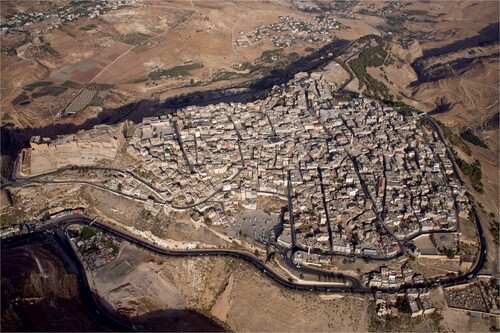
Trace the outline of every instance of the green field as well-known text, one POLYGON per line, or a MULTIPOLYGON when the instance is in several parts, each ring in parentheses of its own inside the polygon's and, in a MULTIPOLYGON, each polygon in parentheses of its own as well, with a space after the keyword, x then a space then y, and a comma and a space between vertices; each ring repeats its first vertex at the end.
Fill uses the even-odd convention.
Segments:
POLYGON ((23 88, 26 90, 33 91, 34 89, 38 87, 42 87, 49 86, 53 84, 53 82, 49 81, 38 81, 40 82, 35 82, 27 85, 23 88))
POLYGON ((57 96, 65 92, 68 88, 66 87, 49 85, 45 86, 39 91, 32 93, 32 98, 36 98, 48 95, 57 96))
POLYGON ((22 93, 17 96, 11 101, 12 105, 16 105, 24 101, 29 99, 29 97, 26 93, 26 91, 23 91, 22 93))

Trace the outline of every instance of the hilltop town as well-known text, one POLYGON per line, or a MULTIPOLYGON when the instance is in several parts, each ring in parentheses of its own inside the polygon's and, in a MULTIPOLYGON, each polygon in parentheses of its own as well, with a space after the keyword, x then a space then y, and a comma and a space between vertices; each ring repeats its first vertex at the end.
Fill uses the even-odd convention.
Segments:
POLYGON ((499 6, 493 1, 346 1, 290 0, 271 1, 139 0, 3 0, 0 5, 1 79, 0 234, 3 308, 0 327, 7 331, 321 331, 428 332, 499 331, 500 322, 498 190, 499 6))
POLYGON ((318 74, 299 73, 290 83, 274 87, 270 96, 263 100, 242 104, 219 104, 202 107, 191 106, 168 115, 146 118, 139 124, 124 123, 117 127, 101 125, 92 130, 53 140, 33 137, 30 148, 22 152, 18 170, 20 176, 34 176, 73 166, 106 166, 120 154, 128 155, 134 161, 122 168, 123 173, 105 182, 102 186, 120 195, 144 202, 145 207, 154 217, 162 210, 166 216, 172 211, 188 211, 193 221, 214 227, 234 236, 245 234, 266 245, 297 249, 295 262, 317 262, 322 255, 349 255, 362 258, 389 259, 407 253, 418 256, 421 249, 410 241, 419 235, 437 233, 451 236, 449 242, 456 244, 455 233, 460 231, 459 219, 469 216, 470 205, 464 188, 454 176, 452 163, 447 154, 446 147, 429 125, 428 121, 407 107, 388 106, 362 96, 334 96, 331 86, 318 74), (262 198, 279 202, 274 209, 265 208, 262 198), (244 216, 247 211, 256 213, 244 216))

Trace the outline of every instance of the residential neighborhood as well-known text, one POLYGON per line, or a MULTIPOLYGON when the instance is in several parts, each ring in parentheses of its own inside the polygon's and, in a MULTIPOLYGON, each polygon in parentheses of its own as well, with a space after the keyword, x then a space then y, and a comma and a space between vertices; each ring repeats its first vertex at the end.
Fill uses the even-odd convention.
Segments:
MULTIPOLYGON (((37 23, 41 22, 45 24, 45 30, 48 31, 59 28, 62 24, 74 21, 81 17, 86 17, 89 19, 96 19, 101 15, 113 10, 116 10, 125 6, 129 6, 137 2, 134 0, 115 0, 113 1, 103 0, 89 2, 83 1, 75 1, 70 4, 59 6, 56 10, 52 10, 45 12, 20 13, 5 17, 0 24, 1 34, 3 35, 13 31, 30 31, 30 26, 37 23)), ((43 36, 43 30, 39 28, 32 32, 39 36, 43 36)))
POLYGON ((321 79, 321 75, 301 73, 288 84, 273 88, 272 95, 262 101, 244 104, 220 104, 201 107, 191 106, 168 116, 145 118, 128 141, 127 152, 138 160, 136 173, 145 175, 163 195, 167 203, 163 209, 195 209, 204 221, 231 226, 234 221, 231 217, 241 209, 258 210, 257 199, 259 195, 274 195, 288 200, 290 209, 285 212, 282 221, 284 230, 277 240, 286 247, 297 246, 311 256, 310 249, 320 254, 348 254, 389 259, 401 252, 401 243, 422 233, 457 231, 459 213, 468 215, 468 200, 463 186, 452 176, 453 170, 444 145, 433 133, 423 127, 421 119, 362 96, 347 99, 333 98, 330 85, 321 79), (222 205, 209 205, 204 201, 211 196, 214 201, 222 201, 222 205))

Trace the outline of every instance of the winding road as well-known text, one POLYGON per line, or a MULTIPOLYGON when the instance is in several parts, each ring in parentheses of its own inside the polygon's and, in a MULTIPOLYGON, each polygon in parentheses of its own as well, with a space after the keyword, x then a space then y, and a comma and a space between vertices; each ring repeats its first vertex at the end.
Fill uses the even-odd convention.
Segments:
MULTIPOLYGON (((254 255, 248 252, 240 250, 220 249, 193 249, 175 250, 163 248, 135 236, 99 222, 92 222, 93 220, 83 215, 72 215, 61 218, 52 228, 65 231, 71 225, 84 224, 93 226, 113 236, 131 243, 160 255, 168 256, 183 257, 213 256, 237 258, 248 262, 252 264, 264 274, 283 287, 294 290, 332 292, 346 292, 369 293, 369 289, 361 286, 360 280, 354 277, 343 275, 346 283, 340 286, 338 282, 332 282, 330 285, 324 282, 318 285, 300 284, 286 278, 279 274, 267 264, 254 255)), ((300 272, 325 275, 332 272, 310 269, 304 269, 300 272)))
MULTIPOLYGON (((208 256, 231 257, 249 262, 280 286, 297 291, 315 291, 325 293, 344 293, 371 294, 373 290, 389 291, 383 288, 365 288, 357 277, 303 266, 299 267, 293 264, 286 254, 282 256, 289 269, 299 274, 304 273, 320 277, 337 278, 346 282, 342 285, 335 281, 330 284, 324 282, 313 284, 304 284, 298 283, 284 277, 256 256, 246 251, 226 249, 186 249, 180 250, 166 249, 149 242, 136 236, 113 227, 96 221, 84 215, 78 214, 69 214, 48 223, 38 229, 35 234, 51 232, 60 236, 68 245, 70 241, 66 233, 67 228, 72 225, 91 225, 117 238, 131 243, 160 255, 178 257, 191 257, 208 256)), ((481 250, 480 256, 470 271, 462 276, 432 280, 417 284, 408 283, 402 286, 400 290, 416 287, 429 287, 437 285, 449 286, 467 282, 478 274, 484 263, 486 252, 486 242, 483 235, 480 239, 481 250)), ((10 237, 2 241, 2 248, 6 248, 18 243, 20 239, 33 237, 33 234, 25 234, 10 237)), ((76 256, 72 247, 66 245, 65 249, 72 257, 76 256)), ((481 236, 483 229, 478 229, 481 236)))

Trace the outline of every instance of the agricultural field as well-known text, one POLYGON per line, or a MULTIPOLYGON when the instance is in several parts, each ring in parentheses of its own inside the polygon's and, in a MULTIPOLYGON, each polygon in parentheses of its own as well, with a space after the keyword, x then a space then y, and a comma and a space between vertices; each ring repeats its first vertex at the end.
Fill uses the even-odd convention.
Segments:
MULTIPOLYGON (((280 28, 272 29, 273 25, 280 24, 290 31, 281 18, 288 17, 288 24, 297 24, 304 29, 319 27, 318 14, 300 10, 288 2, 263 2, 254 7, 245 1, 226 2, 184 1, 143 1, 139 0, 91 19, 85 17, 65 22, 56 28, 48 28, 50 22, 37 22, 22 31, 12 31, 2 36, 2 92, 1 105, 3 110, 2 123, 17 127, 38 127, 68 120, 59 117, 71 115, 81 118, 78 114, 90 107, 102 104, 106 105, 106 100, 117 101, 121 105, 160 95, 165 98, 170 90, 184 89, 189 91, 220 87, 251 80, 267 73, 274 67, 283 66, 316 49, 333 39, 354 39, 364 35, 377 32, 369 24, 349 18, 337 18, 327 38, 307 40, 308 30, 300 31, 298 39, 306 38, 305 42, 291 42, 290 47, 279 47, 279 41, 291 34, 280 28), (106 96, 91 96, 90 89, 82 90, 89 83, 100 83, 112 85, 106 96), (244 44, 236 42, 260 26, 266 26, 268 30, 259 40, 244 44), (37 87, 33 93, 35 98, 25 91, 24 87, 42 82, 53 82, 49 88, 37 87), (97 98, 104 99, 103 103, 92 101, 97 98)), ((6 15, 21 7, 13 1, 4 1, 1 6, 6 15)), ((33 8, 49 11, 54 7, 46 5, 33 8)))

